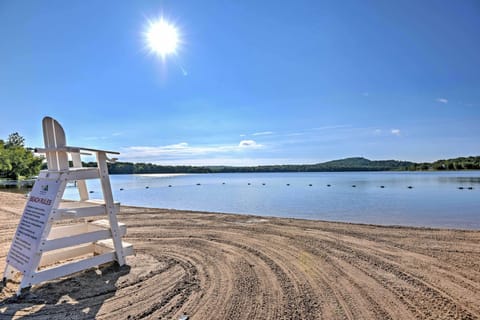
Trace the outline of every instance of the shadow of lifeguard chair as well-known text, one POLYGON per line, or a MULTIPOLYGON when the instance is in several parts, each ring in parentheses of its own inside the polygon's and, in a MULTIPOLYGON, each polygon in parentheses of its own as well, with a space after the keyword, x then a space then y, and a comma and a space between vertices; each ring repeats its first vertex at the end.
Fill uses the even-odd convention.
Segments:
POLYGON ((107 162, 111 161, 106 154, 117 154, 119 152, 67 146, 64 130, 56 120, 46 116, 43 120, 43 131, 45 148, 36 149, 36 152, 46 154, 48 170, 41 171, 29 196, 7 257, 7 262, 4 273, 3 282, 13 278, 16 271, 23 275, 17 293, 38 283, 65 276, 109 262, 116 261, 120 266, 124 265, 126 256, 134 254, 132 245, 120 240, 126 233, 125 225, 116 221, 120 203, 114 203, 108 172, 107 162), (102 187, 103 200, 90 200, 85 181, 89 179, 99 179, 102 187), (62 201, 63 196, 67 183, 75 180, 80 199, 79 201, 62 201), (97 167, 82 167, 81 155, 85 152, 96 154, 97 167), (88 222, 83 218, 106 215, 105 219, 88 222), (68 220, 66 224, 52 225, 58 220, 68 220), (71 158, 73 166, 69 165, 69 154, 71 158))

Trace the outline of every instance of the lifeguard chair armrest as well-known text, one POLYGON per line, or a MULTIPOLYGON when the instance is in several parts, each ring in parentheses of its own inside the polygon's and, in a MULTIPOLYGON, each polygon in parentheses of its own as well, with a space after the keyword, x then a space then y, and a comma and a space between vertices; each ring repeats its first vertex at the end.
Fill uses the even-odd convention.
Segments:
POLYGON ((85 151, 96 152, 102 152, 108 154, 121 154, 119 153, 120 152, 95 149, 90 148, 76 147, 64 146, 66 147, 48 148, 36 148, 33 150, 37 153, 43 153, 61 151, 65 152, 69 152, 80 153, 81 150, 85 151))

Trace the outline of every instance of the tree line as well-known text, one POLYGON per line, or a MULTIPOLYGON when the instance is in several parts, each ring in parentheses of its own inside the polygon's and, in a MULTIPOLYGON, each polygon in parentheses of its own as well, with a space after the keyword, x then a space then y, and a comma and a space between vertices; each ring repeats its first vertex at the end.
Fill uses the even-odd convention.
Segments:
MULTIPOLYGON (((417 163, 405 161, 389 160, 382 160, 374 161, 363 158, 350 158, 331 161, 325 163, 297 165, 277 165, 233 167, 231 166, 167 166, 147 163, 118 162, 109 164, 109 172, 112 174, 137 174, 160 173, 212 173, 273 172, 333 172, 356 171, 429 171, 452 170, 480 170, 480 156, 474 157, 463 157, 445 160, 439 160, 432 163, 417 163)), ((96 166, 96 163, 87 163, 86 166, 96 166)))
POLYGON ((452 159, 438 160, 432 163, 416 163, 412 165, 407 167, 407 170, 416 171, 426 171, 431 170, 436 171, 449 170, 447 171, 464 170, 480 170, 480 156, 471 156, 469 157, 460 157, 452 159))

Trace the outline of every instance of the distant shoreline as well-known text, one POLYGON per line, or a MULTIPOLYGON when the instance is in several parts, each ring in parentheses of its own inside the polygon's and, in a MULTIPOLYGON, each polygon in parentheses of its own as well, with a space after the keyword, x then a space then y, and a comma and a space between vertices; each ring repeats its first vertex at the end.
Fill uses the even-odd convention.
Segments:
MULTIPOLYGON (((156 173, 154 174, 167 173, 177 174, 184 173, 226 173, 247 172, 251 173, 256 172, 350 172, 377 171, 450 171, 480 170, 480 156, 474 156, 470 157, 463 157, 452 159, 440 160, 430 163, 416 163, 407 161, 389 160, 371 160, 360 157, 348 158, 321 163, 313 164, 275 165, 247 166, 172 166, 149 163, 116 162, 109 164, 109 170, 110 174, 143 174, 156 173)), ((96 166, 96 162, 85 163, 86 166, 96 166)))

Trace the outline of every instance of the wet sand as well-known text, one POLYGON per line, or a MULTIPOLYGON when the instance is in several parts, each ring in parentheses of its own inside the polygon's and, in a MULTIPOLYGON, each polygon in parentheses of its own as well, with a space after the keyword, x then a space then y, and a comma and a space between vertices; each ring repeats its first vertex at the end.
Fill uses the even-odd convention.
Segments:
MULTIPOLYGON (((127 207, 122 207, 119 220, 127 225, 126 240, 134 245, 136 255, 128 258, 128 266, 107 265, 37 286, 19 298, 12 297, 16 283, 8 283, 0 292, 0 319, 32 318, 37 319, 178 319, 185 314, 195 319, 480 319, 480 231, 427 229, 404 227, 390 227, 263 217, 127 207)), ((7 252, 25 203, 25 196, 0 192, 0 267, 3 272, 7 252)))

